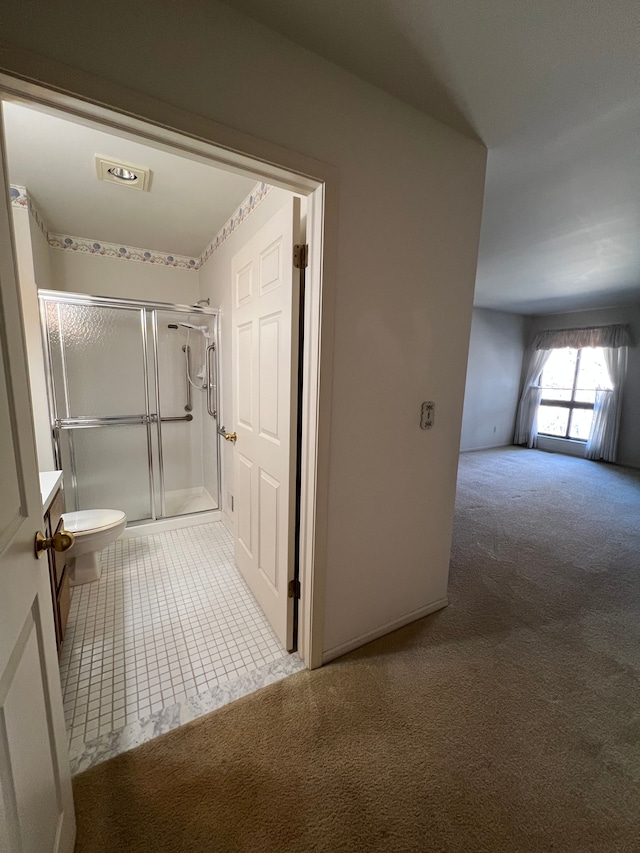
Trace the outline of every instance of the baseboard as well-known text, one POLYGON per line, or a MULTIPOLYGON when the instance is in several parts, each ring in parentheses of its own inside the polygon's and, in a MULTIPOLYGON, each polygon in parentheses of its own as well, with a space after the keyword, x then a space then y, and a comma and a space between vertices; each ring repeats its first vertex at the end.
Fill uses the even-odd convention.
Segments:
POLYGON ((586 459, 586 444, 581 442, 538 435, 536 449, 546 452, 555 453, 572 456, 578 458, 586 459))
POLYGON ((327 663, 376 639, 447 606, 449 600, 445 597, 405 615, 380 627, 327 650, 322 654, 322 664, 327 663))
POLYGON ((209 523, 222 521, 222 513, 218 510, 212 510, 199 513, 195 513, 190 515, 179 516, 161 520, 136 523, 127 526, 120 538, 127 539, 196 526, 209 523))
POLYGON ((224 510, 221 512, 221 516, 220 520, 232 536, 235 536, 234 524, 232 520, 224 510))
POLYGON ((512 442, 508 442, 506 443, 492 444, 472 447, 460 449, 460 453, 472 452, 499 448, 512 446, 512 442))

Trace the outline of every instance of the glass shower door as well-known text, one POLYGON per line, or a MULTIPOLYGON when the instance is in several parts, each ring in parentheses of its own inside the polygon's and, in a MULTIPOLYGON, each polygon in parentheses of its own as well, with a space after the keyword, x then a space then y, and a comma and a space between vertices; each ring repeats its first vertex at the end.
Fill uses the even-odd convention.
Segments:
POLYGON ((53 430, 59 464, 64 472, 68 509, 109 508, 123 510, 129 521, 155 518, 153 471, 151 460, 151 421, 149 407, 147 333, 144 309, 91 304, 90 300, 63 301, 48 296, 41 298, 50 370, 53 430))
POLYGON ((157 442, 159 449, 159 471, 162 515, 170 517, 218 509, 218 448, 216 424, 211 408, 215 381, 215 340, 216 318, 211 315, 165 310, 153 311, 153 327, 156 398, 154 402, 157 415, 157 442))

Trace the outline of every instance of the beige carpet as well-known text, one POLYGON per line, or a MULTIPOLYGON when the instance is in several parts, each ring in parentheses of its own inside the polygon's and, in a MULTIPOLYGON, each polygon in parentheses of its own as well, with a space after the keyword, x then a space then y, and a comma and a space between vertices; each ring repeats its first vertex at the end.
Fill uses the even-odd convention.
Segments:
POLYGON ((77 853, 194 853, 204 851, 323 852, 432 851, 457 853, 555 851, 640 851, 640 472, 513 448, 462 455, 448 608, 313 673, 299 674, 84 773, 75 780, 79 829, 77 853))

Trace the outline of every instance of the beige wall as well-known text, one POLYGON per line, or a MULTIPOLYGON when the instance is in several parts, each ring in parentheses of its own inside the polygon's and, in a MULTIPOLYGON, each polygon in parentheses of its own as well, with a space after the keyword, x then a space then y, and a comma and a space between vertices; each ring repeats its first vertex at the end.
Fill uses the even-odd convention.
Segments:
POLYGON ((54 289, 105 297, 137 299, 184 304, 193 304, 198 298, 198 272, 142 263, 120 260, 65 250, 50 248, 50 259, 54 289))
POLYGON ((325 636, 324 646, 330 656, 442 603, 446 595, 465 374, 483 194, 486 153, 483 147, 253 22, 219 2, 175 4, 167 2, 102 0, 84 6, 83 15, 61 14, 60 7, 31 0, 6 0, 3 39, 116 83, 334 166, 338 176, 335 275, 335 326, 324 340, 334 339, 330 439, 330 453, 318 461, 329 478, 325 636), (420 404, 425 400, 436 401, 436 427, 429 432, 419 429, 420 404), (104 27, 104 20, 127 20, 127 27, 104 27), (189 45, 186 55, 176 45, 189 45))
POLYGON ((470 340, 461 437, 461 450, 466 451, 513 444, 515 417, 519 398, 521 373, 525 342, 525 316, 483 309, 474 309, 470 340))
POLYGON ((37 288, 51 288, 49 261, 49 248, 44 236, 33 221, 26 208, 12 207, 14 234, 25 331, 31 396, 39 471, 54 471, 54 463, 52 442, 39 315, 37 288))

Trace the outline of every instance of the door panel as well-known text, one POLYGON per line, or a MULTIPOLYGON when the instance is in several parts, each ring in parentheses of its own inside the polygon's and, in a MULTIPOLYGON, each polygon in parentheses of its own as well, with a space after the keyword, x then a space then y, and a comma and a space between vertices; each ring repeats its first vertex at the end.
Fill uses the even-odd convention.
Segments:
POLYGON ((282 239, 278 238, 273 244, 260 253, 260 292, 262 296, 270 289, 274 289, 282 284, 282 239))
POLYGON ((251 461, 240 453, 237 454, 237 479, 236 486, 237 496, 236 500, 237 526, 237 540, 251 558, 253 549, 252 544, 252 486, 253 478, 251 461))
MULTIPOLYGON (((20 523, 20 496, 18 474, 14 449, 9 441, 3 440, 2 453, 0 453, 0 482, 2 483, 3 499, 0 503, 0 547, 5 544, 4 539, 16 525, 20 523)), ((7 437, 12 435, 11 415, 7 390, 5 383, 5 368, 2 350, 0 348, 0 379, 4 393, 0 393, 0 436, 7 437)))
POLYGON ((259 484, 259 569, 272 587, 276 592, 278 587, 278 575, 277 570, 279 558, 278 549, 278 523, 280 491, 278 482, 264 471, 260 471, 259 484))
POLYGON ((0 124, 0 242, 4 248, 0 256, 0 519, 0 850, 12 853, 71 853, 74 847, 75 825, 56 646, 47 555, 38 560, 34 557, 33 542, 36 531, 44 526, 38 478, 23 330, 12 250, 13 246, 0 124))
POLYGON ((46 687, 42 682, 36 625, 30 613, 22 633, 25 638, 24 648, 15 649, 19 660, 5 699, 2 703, 9 758, 13 769, 13 782, 24 853, 54 849, 58 818, 57 788, 49 741, 47 710, 45 703, 46 687))
POLYGON ((237 402, 237 420, 247 429, 252 429, 253 425, 252 410, 253 397, 252 366, 254 356, 253 351, 253 328, 251 323, 237 327, 237 334, 236 358, 237 374, 236 390, 237 402))
POLYGON ((288 598, 288 582, 293 578, 294 564, 295 462, 299 288, 299 271, 293 267, 293 245, 300 240, 299 200, 291 199, 232 259, 233 312, 234 416, 237 439, 235 454, 236 486, 235 502, 236 520, 236 562, 280 640, 287 649, 293 648, 293 599, 288 598), (257 287, 253 284, 257 272, 257 287))
POLYGON ((259 366, 259 428, 261 436, 280 443, 280 433, 278 420, 279 414, 279 374, 278 365, 280 354, 280 329, 281 313, 260 319, 259 366))
POLYGON ((237 272, 235 279, 235 286, 234 288, 236 296, 235 301, 236 306, 239 307, 250 301, 252 297, 253 281, 253 261, 252 261, 237 272))

